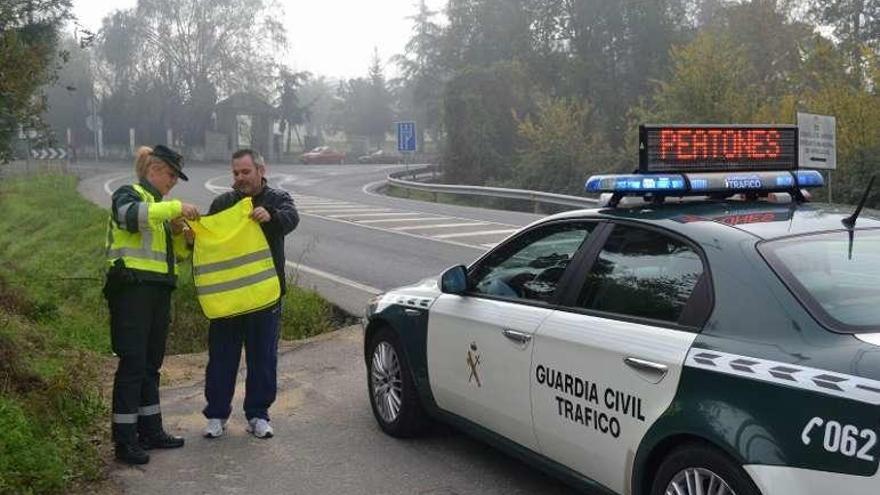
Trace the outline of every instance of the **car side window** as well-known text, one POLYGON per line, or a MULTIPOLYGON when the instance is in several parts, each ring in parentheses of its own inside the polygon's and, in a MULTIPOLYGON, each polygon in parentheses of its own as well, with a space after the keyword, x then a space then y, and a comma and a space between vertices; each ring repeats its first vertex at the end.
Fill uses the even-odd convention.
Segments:
POLYGON ((595 226, 589 222, 555 224, 533 230, 500 247, 481 262, 471 273, 469 277, 471 293, 530 300, 549 302, 555 294, 559 281, 574 254, 595 226))
POLYGON ((677 239, 652 230, 623 225, 616 225, 601 250, 584 284, 577 300, 577 307, 586 309, 672 322, 678 322, 704 270, 701 258, 689 245, 677 239))

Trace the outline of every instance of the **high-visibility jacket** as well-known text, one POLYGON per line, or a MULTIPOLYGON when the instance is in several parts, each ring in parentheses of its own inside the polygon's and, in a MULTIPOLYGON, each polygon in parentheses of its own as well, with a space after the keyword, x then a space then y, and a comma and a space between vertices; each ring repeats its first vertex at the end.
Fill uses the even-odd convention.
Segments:
POLYGON ((114 266, 121 260, 125 268, 163 275, 173 284, 177 272, 176 259, 186 257, 188 250, 183 236, 171 236, 169 221, 181 215, 183 205, 179 200, 159 201, 156 196, 140 184, 125 185, 126 193, 113 195, 122 198, 111 209, 107 232, 106 251, 108 264, 114 266))
POLYGON ((252 312, 273 305, 280 298, 280 284, 267 240, 258 223, 248 217, 253 210, 252 198, 246 197, 231 207, 213 215, 205 216, 190 224, 195 233, 195 241, 193 255, 193 272, 197 296, 204 313, 210 319, 223 318, 252 312))

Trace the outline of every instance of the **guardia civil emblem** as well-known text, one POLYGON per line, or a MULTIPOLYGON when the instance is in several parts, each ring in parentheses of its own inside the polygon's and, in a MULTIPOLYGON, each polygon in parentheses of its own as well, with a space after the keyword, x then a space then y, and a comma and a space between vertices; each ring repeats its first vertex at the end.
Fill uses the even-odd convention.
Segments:
POLYGON ((470 383, 475 382, 479 388, 481 385, 481 381, 477 370, 481 359, 476 343, 472 342, 468 351, 466 361, 470 369, 470 373, 468 381, 470 383))

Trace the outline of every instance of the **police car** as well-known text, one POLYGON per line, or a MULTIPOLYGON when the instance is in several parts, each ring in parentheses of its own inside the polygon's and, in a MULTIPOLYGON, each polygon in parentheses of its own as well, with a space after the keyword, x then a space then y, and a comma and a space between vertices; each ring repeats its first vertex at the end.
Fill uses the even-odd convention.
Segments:
POLYGON ((824 182, 819 172, 797 168, 797 128, 792 126, 642 126, 639 173, 589 178, 587 192, 605 193, 604 207, 554 215, 523 228, 467 267, 454 266, 437 278, 381 294, 369 304, 364 322, 368 390, 374 416, 385 433, 400 437, 417 435, 429 419, 443 420, 570 482, 597 493, 670 495, 723 494, 749 495, 880 494, 880 213, 861 207, 847 207, 810 203, 804 196, 824 182))

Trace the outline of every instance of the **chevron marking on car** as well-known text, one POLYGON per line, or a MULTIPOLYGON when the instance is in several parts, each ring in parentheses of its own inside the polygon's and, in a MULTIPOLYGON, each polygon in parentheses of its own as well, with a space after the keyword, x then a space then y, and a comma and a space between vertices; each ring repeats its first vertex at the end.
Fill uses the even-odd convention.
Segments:
POLYGON ((427 309, 433 301, 433 298, 428 298, 416 296, 410 296, 399 294, 389 294, 387 302, 392 304, 396 304, 401 306, 419 309, 427 309))
POLYGON ((872 380, 855 376, 829 372, 825 370, 721 352, 692 348, 689 352, 685 362, 686 366, 768 382, 786 385, 815 392, 846 398, 875 405, 880 405, 880 381, 872 380))

